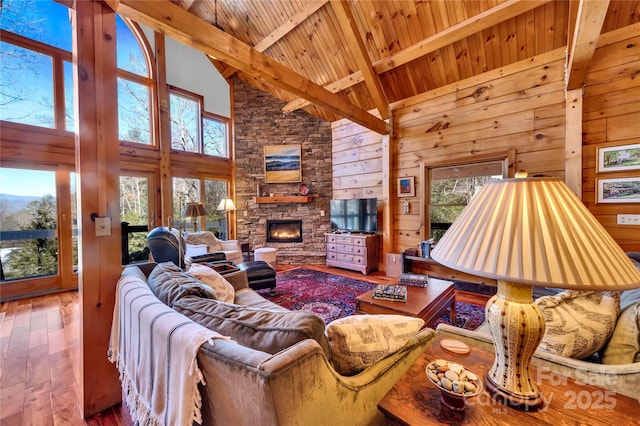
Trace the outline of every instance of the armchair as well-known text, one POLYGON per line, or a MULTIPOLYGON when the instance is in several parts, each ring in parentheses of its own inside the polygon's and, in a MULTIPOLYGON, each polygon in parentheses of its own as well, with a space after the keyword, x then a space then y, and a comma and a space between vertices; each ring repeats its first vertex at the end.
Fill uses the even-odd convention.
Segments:
POLYGON ((206 231, 194 232, 185 234, 186 252, 187 256, 194 255, 199 255, 216 252, 222 252, 226 255, 226 260, 235 264, 238 264, 242 262, 242 253, 240 245, 237 240, 219 240, 213 233, 206 231))

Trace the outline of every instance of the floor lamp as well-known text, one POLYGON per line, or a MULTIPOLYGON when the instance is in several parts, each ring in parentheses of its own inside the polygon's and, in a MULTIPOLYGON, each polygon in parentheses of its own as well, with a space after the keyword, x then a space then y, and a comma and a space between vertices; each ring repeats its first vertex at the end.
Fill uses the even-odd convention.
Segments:
POLYGON ((541 311, 532 301, 532 286, 536 286, 596 291, 621 290, 640 287, 640 274, 620 247, 569 188, 558 178, 524 178, 493 181, 485 185, 472 199, 430 254, 434 260, 450 268, 483 277, 492 278, 498 280, 498 293, 487 302, 485 312, 495 347, 495 361, 485 377, 485 386, 496 400, 524 410, 533 410, 543 407, 544 401, 534 378, 529 371, 529 363, 544 334, 545 324, 541 311))
POLYGON ((231 211, 235 211, 236 207, 232 199, 228 198, 223 198, 225 199, 222 199, 217 208, 218 211, 225 211, 225 215, 227 227, 227 233, 229 230, 229 216, 228 212, 231 211))

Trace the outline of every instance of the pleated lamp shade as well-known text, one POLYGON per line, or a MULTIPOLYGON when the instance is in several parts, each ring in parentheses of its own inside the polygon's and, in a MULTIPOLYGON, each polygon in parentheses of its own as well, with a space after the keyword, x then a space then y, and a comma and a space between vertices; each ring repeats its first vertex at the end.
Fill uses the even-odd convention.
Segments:
POLYGON ((217 210, 231 211, 235 211, 236 207, 232 199, 228 198, 224 199, 222 199, 217 208, 217 210))
POLYGON ((450 268, 479 276, 528 285, 583 290, 621 290, 640 287, 640 273, 615 241, 562 180, 555 178, 523 178, 493 181, 487 184, 477 193, 431 252, 433 259, 450 268))
POLYGON ((197 202, 188 202, 185 206, 182 215, 183 217, 192 218, 196 218, 202 216, 206 216, 206 209, 201 203, 197 202))

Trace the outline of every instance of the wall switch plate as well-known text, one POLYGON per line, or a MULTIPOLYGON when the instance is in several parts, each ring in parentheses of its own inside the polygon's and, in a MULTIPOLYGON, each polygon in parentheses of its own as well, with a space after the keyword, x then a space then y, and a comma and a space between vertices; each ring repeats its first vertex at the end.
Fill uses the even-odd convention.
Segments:
POLYGON ((111 217, 95 217, 95 228, 96 236, 111 236, 111 217))
POLYGON ((618 214, 617 217, 617 224, 622 225, 636 225, 640 226, 640 214, 618 214))

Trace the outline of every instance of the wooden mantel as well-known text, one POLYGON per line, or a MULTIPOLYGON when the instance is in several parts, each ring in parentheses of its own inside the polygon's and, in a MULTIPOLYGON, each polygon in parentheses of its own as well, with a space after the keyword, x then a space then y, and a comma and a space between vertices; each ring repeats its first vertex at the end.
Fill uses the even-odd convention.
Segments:
POLYGON ((255 202, 259 204, 269 204, 292 203, 308 203, 312 201, 312 196, 271 196, 269 197, 256 197, 255 202))

